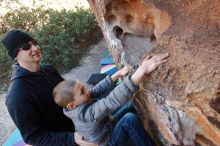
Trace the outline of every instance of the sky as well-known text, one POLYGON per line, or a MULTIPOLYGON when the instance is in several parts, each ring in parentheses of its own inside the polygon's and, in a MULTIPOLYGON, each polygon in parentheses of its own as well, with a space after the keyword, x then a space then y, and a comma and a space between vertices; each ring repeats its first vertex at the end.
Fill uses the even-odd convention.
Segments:
POLYGON ((31 8, 34 7, 39 7, 43 5, 44 5, 45 8, 50 8, 58 10, 60 10, 64 8, 68 10, 73 9, 76 7, 74 6, 81 7, 89 8, 89 4, 88 4, 87 0, 0 0, 0 6, 1 12, 0 10, 0 15, 4 15, 7 12, 11 10, 15 10, 19 8, 21 6, 26 6, 31 8))

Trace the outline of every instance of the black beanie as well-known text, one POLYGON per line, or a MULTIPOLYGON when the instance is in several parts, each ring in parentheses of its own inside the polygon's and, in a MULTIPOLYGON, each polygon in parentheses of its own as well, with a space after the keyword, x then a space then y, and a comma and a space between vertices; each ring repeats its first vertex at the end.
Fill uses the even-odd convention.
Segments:
POLYGON ((12 59, 15 59, 17 54, 19 51, 19 50, 22 46, 23 45, 28 42, 34 40, 31 36, 24 32, 20 30, 14 29, 9 31, 3 36, 3 37, 1 41, 4 46, 7 50, 9 55, 12 59))

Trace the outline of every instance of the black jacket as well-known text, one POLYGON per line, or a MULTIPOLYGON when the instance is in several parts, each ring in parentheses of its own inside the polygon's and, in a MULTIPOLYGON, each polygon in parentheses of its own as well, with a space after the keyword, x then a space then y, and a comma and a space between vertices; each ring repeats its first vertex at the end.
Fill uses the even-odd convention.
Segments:
POLYGON ((13 70, 10 84, 6 98, 6 104, 9 112, 16 126, 18 127, 25 142, 32 145, 41 146, 71 146, 76 145, 74 141, 74 126, 72 123, 72 121, 63 114, 63 109, 54 103, 52 95, 53 89, 63 78, 59 74, 52 66, 48 65, 41 65, 41 68, 39 72, 31 72, 19 66, 19 63, 12 66, 13 70))

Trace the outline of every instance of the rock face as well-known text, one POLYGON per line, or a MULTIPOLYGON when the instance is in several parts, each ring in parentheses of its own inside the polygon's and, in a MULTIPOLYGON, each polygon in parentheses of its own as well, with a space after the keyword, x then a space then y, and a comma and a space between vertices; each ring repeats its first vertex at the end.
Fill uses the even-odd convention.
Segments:
POLYGON ((135 106, 142 118, 143 123, 156 143, 160 146, 170 146, 174 145, 189 146, 220 146, 220 0, 121 0, 88 0, 106 39, 110 50, 119 68, 125 65, 138 65, 145 54, 154 54, 167 51, 170 55, 168 63, 161 66, 143 81, 142 88, 133 98, 135 106))

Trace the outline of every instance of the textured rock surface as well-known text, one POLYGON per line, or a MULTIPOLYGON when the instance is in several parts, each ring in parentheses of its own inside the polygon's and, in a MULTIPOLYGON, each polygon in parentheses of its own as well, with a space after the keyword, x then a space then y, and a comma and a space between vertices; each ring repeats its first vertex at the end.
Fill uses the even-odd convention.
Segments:
POLYGON ((220 0, 121 0, 88 0, 106 39, 112 54, 119 68, 125 64, 135 65, 139 64, 144 54, 154 54, 160 52, 166 52, 170 53, 169 62, 160 67, 154 72, 146 78, 139 93, 136 94, 134 100, 135 105, 143 120, 144 125, 158 145, 163 145, 167 146, 174 145, 183 145, 220 146, 220 0))

